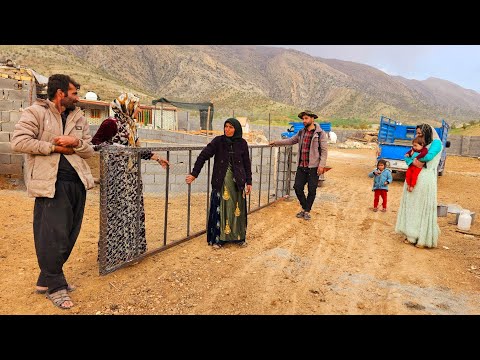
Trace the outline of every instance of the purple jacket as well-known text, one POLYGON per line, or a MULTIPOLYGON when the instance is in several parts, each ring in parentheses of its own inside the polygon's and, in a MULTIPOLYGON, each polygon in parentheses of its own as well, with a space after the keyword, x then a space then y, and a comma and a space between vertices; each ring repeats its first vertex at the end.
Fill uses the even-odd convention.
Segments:
MULTIPOLYGON (((225 134, 214 138, 200 153, 194 165, 191 175, 198 177, 205 162, 213 156, 215 156, 214 161, 213 172, 211 181, 212 187, 215 191, 220 191, 224 182, 228 166, 228 146, 225 140, 225 134)), ((245 184, 252 185, 252 180, 251 162, 249 157, 248 144, 244 139, 241 139, 233 143, 234 157, 234 163, 232 167, 234 178, 239 189, 243 191, 245 184)))

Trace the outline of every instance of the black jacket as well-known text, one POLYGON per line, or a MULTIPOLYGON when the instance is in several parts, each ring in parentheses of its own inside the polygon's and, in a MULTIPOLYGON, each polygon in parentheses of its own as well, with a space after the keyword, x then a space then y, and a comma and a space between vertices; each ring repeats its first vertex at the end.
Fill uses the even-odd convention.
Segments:
MULTIPOLYGON (((215 156, 214 161, 213 172, 211 182, 213 190, 220 191, 221 190, 228 167, 228 146, 225 140, 225 134, 214 138, 200 153, 194 165, 191 175, 198 177, 205 162, 213 156, 215 156)), ((252 185, 252 180, 251 162, 250 160, 247 142, 243 139, 240 139, 233 143, 234 157, 234 163, 232 167, 234 178, 239 189, 243 191, 245 184, 252 185)))

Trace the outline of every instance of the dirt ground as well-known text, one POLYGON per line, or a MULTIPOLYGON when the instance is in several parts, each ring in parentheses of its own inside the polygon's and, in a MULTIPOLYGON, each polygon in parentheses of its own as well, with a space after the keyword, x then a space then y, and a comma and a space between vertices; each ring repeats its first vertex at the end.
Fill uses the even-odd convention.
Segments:
MULTIPOLYGON (((403 243, 403 238, 393 232, 403 183, 399 179, 390 186, 387 213, 372 212, 373 194, 371 190, 372 180, 366 176, 371 170, 375 151, 367 149, 330 149, 328 164, 334 168, 327 174, 324 186, 318 191, 310 222, 294 218, 299 208, 297 201, 280 201, 249 216, 248 235, 249 247, 227 246, 217 251, 208 246, 204 235, 146 258, 138 263, 104 276, 98 276, 97 247, 99 228, 99 186, 89 192, 82 230, 70 258, 64 268, 68 281, 78 287, 71 295, 75 305, 71 310, 60 310, 43 296, 33 293, 38 270, 34 249, 32 229, 32 213, 34 200, 10 180, 3 178, 0 184, 0 277, 4 291, 0 292, 0 314, 480 314, 480 238, 456 232, 453 214, 438 219, 442 231, 437 249, 419 249, 403 243)), ((438 182, 438 203, 457 204, 479 214, 480 159, 448 156, 445 174, 438 182)), ((470 232, 480 233, 480 220, 478 216, 470 232)), ((146 196, 147 213, 151 198, 146 196)), ((180 230, 182 224, 172 224, 180 230)), ((175 207, 175 198, 170 203, 175 207)))

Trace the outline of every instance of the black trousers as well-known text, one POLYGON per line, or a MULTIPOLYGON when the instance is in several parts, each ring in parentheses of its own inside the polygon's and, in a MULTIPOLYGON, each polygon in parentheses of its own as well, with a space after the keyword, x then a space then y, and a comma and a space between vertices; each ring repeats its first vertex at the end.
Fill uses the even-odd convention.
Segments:
POLYGON ((86 199, 86 190, 82 182, 57 181, 55 185, 55 194, 54 198, 39 197, 35 199, 33 226, 36 253, 40 270, 40 274, 37 281, 37 286, 48 287, 48 292, 51 293, 67 288, 68 285, 63 272, 63 265, 67 260, 73 248, 79 234, 83 217, 86 199))
POLYGON ((317 173, 317 168, 298 167, 296 173, 294 187, 295 192, 298 199, 304 211, 310 212, 315 199, 318 184, 319 176, 317 173), (308 184, 308 194, 306 198, 304 191, 305 184, 308 184))

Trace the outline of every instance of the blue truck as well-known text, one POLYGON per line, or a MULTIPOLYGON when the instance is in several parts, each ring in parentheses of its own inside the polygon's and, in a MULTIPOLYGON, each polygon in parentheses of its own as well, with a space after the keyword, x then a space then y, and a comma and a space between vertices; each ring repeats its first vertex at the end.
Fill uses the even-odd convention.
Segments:
MULTIPOLYGON (((304 128, 303 122, 290 122, 288 123, 292 126, 285 132, 281 133, 281 138, 284 139, 291 138, 303 128, 304 128)), ((331 124, 332 123, 329 122, 325 123, 318 123, 322 129, 324 131, 328 134, 331 130, 331 124)))
MULTIPOLYGON (((378 148, 377 160, 382 159, 386 159, 389 168, 394 172, 406 172, 408 167, 404 159, 404 155, 412 147, 412 141, 416 136, 416 125, 404 125, 385 116, 381 116, 378 137, 378 148)), ((446 148, 450 147, 450 141, 447 141, 448 133, 450 126, 442 119, 442 126, 435 129, 442 143, 443 148, 438 168, 438 175, 442 176, 444 172, 446 157, 446 148)))

